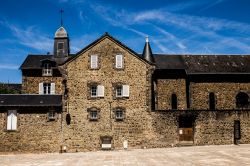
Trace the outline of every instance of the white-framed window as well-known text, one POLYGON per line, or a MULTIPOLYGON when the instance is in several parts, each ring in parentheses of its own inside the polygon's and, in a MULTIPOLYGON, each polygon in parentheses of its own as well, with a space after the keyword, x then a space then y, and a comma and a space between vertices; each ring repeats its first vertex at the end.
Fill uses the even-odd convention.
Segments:
POLYGON ((97 69, 98 67, 98 55, 94 54, 96 55, 91 55, 90 58, 90 68, 93 69, 97 69))
POLYGON ((8 110, 7 115, 7 130, 17 130, 17 111, 15 110, 8 110))
POLYGON ((123 97, 123 90, 122 86, 117 86, 116 89, 116 97, 123 97))
POLYGON ((39 83, 39 94, 55 94, 55 83, 39 83))
POLYGON ((124 110, 121 108, 117 108, 115 111, 115 119, 118 120, 123 120, 124 118, 124 110))
POLYGON ((104 97, 104 86, 102 85, 91 85, 90 88, 90 96, 94 98, 95 97, 104 97))
POLYGON ((52 68, 50 63, 45 63, 43 67, 43 71, 42 69, 43 73, 42 71, 43 76, 52 76, 52 68))
POLYGON ((91 86, 90 91, 91 89, 91 97, 97 97, 97 87, 98 86, 95 85, 91 86))
POLYGON ((116 91, 115 89, 116 93, 116 97, 118 98, 121 97, 129 97, 129 85, 120 85, 116 86, 116 91))
POLYGON ((123 63, 124 59, 123 61, 123 55, 121 54, 119 54, 115 56, 115 67, 118 69, 122 69, 123 67, 123 63))
POLYGON ((48 120, 52 121, 56 119, 56 112, 53 110, 52 110, 48 112, 48 120))
POLYGON ((100 109, 99 109, 95 107, 92 107, 87 109, 88 113, 88 119, 91 120, 95 121, 99 119, 99 117, 100 109))

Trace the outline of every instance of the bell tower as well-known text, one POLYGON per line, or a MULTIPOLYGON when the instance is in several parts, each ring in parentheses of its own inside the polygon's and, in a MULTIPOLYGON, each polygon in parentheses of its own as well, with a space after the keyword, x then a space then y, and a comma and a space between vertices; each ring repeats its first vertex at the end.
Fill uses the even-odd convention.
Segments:
POLYGON ((67 32, 63 26, 63 22, 62 17, 63 10, 60 10, 61 14, 61 26, 59 27, 55 33, 54 40, 54 58, 57 63, 60 64, 66 61, 68 58, 70 50, 69 45, 69 38, 67 32))

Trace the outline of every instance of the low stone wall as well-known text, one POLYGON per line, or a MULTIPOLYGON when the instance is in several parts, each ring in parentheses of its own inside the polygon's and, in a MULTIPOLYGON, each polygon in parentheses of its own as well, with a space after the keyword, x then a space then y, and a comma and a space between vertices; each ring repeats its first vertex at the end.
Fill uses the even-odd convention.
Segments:
POLYGON ((123 149, 123 141, 128 140, 128 149, 139 148, 157 148, 179 146, 179 116, 187 116, 194 119, 193 127, 194 133, 194 145, 211 145, 234 144, 234 121, 239 119, 241 126, 241 138, 238 143, 245 144, 250 144, 250 110, 225 110, 211 111, 207 110, 199 111, 192 110, 188 111, 160 111, 148 112, 144 110, 137 109, 133 110, 126 110, 126 117, 124 121, 118 122, 114 119, 110 119, 110 114, 103 114, 101 119, 95 122, 91 122, 86 119, 87 114, 83 113, 81 117, 72 117, 71 125, 66 125, 65 120, 65 116, 63 113, 63 121, 61 126, 61 115, 59 112, 56 121, 48 121, 46 108, 34 108, 26 110, 18 110, 18 120, 17 131, 6 131, 6 120, 7 114, 5 110, 0 110, 0 124, 3 128, 0 132, 0 152, 29 152, 33 153, 40 152, 59 152, 60 148, 62 144, 67 146, 67 152, 90 151, 101 150, 101 137, 109 136, 112 137, 112 145, 113 149, 123 149))
POLYGON ((49 109, 41 108, 26 108, 25 110, 17 109, 17 130, 13 131, 6 131, 7 119, 7 110, 0 109, 0 126, 2 126, 2 130, 0 132, 0 152, 26 152, 30 153, 47 152, 59 152, 60 147, 61 133, 61 118, 60 120, 61 115, 59 112, 57 115, 57 119, 54 121, 48 121, 47 110, 49 109))

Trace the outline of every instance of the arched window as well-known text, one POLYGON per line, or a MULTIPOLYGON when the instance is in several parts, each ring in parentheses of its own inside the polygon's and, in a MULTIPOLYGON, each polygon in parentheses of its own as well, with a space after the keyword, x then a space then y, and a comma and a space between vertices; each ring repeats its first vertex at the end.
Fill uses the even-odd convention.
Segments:
POLYGON ((209 109, 211 110, 215 110, 215 95, 212 91, 210 94, 209 92, 209 109))
POLYGON ((236 96, 236 107, 239 108, 248 107, 249 103, 248 101, 249 97, 248 94, 247 94, 243 92, 239 92, 236 96))
POLYGON ((171 99, 171 103, 172 109, 177 109, 177 98, 176 94, 172 94, 171 99))

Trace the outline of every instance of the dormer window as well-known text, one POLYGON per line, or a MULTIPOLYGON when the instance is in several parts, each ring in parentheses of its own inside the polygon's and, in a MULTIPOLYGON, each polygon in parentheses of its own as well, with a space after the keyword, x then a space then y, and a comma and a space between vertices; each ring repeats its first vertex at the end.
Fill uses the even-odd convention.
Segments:
POLYGON ((43 67, 43 73, 42 71, 43 76, 52 76, 52 68, 50 63, 45 63, 43 67))

